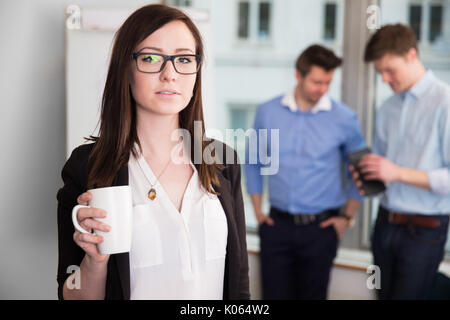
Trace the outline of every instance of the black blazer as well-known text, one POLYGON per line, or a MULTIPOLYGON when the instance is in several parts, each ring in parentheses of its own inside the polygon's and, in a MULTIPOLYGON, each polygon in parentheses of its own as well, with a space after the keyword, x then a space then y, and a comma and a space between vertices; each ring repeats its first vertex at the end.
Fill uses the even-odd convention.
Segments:
MULTIPOLYGON (((220 186, 213 186, 216 191, 220 193, 219 198, 227 217, 228 233, 225 264, 225 271, 223 296, 224 300, 237 299, 249 299, 248 255, 247 254, 245 221, 240 176, 240 166, 237 162, 237 156, 234 150, 230 150, 234 153, 234 164, 228 165, 222 170, 218 170, 218 175, 220 186)), ((74 150, 64 166, 62 171, 63 187, 59 189, 57 194, 58 206, 57 213, 58 235, 58 270, 57 274, 58 290, 58 298, 63 301, 63 285, 70 274, 66 272, 71 265, 80 266, 85 253, 73 240, 74 229, 71 218, 71 210, 77 203, 77 197, 87 190, 88 157, 94 144, 92 143, 79 146, 74 150)), ((108 261, 105 299, 130 299, 130 276, 129 253, 112 254, 108 261)), ((128 185, 128 169, 126 165, 121 167, 113 182, 113 186, 128 185)), ((223 144, 223 151, 230 148, 223 144)))

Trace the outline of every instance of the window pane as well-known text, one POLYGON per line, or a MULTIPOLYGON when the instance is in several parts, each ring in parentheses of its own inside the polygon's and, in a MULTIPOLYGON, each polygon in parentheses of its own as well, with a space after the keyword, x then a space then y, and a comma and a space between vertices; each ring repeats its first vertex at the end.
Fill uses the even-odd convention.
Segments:
MULTIPOLYGON (((449 48, 450 38, 450 34, 448 26, 443 25, 449 20, 446 15, 450 14, 450 0, 442 0, 439 5, 435 4, 431 5, 426 18, 425 12, 420 5, 408 5, 393 1, 382 0, 381 10, 382 24, 395 23, 409 24, 416 34, 420 33, 421 25, 422 21, 426 21, 429 26, 429 30, 425 36, 427 40, 434 41, 434 44, 430 46, 426 43, 419 43, 419 52, 421 61, 427 69, 431 70, 437 78, 447 84, 450 84, 450 52, 449 48), (400 11, 409 12, 409 20, 392 14, 392 12, 402 12, 400 11), (442 41, 437 41, 440 35, 442 41)), ((385 100, 393 94, 388 85, 382 82, 381 78, 378 74, 375 93, 376 99, 375 104, 376 108, 380 107, 385 100)), ((371 214, 372 216, 372 223, 369 230, 373 230, 373 219, 377 216, 378 204, 378 200, 373 206, 371 214)), ((450 258, 450 228, 446 245, 447 257, 450 258)))
POLYGON ((239 12, 238 37, 241 38, 248 38, 249 34, 249 3, 247 2, 240 2, 239 5, 239 12))
POLYGON ((191 0, 175 0, 174 3, 175 6, 187 6, 185 7, 191 6, 191 0))
MULTIPOLYGON (((257 105, 237 104, 230 104, 229 106, 231 123, 230 127, 235 130, 240 129, 244 131, 251 128, 254 120, 255 112, 257 105)), ((256 231, 257 225, 257 221, 253 211, 250 198, 246 190, 245 175, 245 167, 243 164, 241 167, 242 172, 241 177, 241 183, 243 194, 245 215, 246 223, 248 230, 256 231)), ((248 142, 248 138, 239 137, 235 136, 233 141, 224 141, 228 144, 234 147, 240 159, 245 159, 245 147, 248 142)), ((265 188, 263 206, 267 209, 267 188, 265 188)))
POLYGON ((421 20, 422 11, 422 7, 419 5, 412 5, 410 6, 409 15, 409 24, 416 35, 418 41, 419 39, 420 41, 421 20))
POLYGON ((433 5, 431 6, 430 19, 429 40, 433 43, 436 39, 436 38, 440 36, 442 31, 442 6, 440 5, 433 5))
POLYGON ((238 110, 240 109, 235 109, 231 111, 231 127, 234 129, 238 129, 243 128, 241 129, 247 128, 247 125, 248 111, 244 109, 238 110))
MULTIPOLYGON (((229 127, 234 130, 243 129, 241 130, 245 131, 252 128, 253 123, 256 109, 257 105, 237 104, 230 104, 229 108, 230 112, 230 118, 231 122, 229 127)), ((233 141, 226 141, 235 146, 240 159, 245 159, 245 139, 239 139, 236 135, 233 141)))
POLYGON ((269 26, 270 28, 270 3, 264 2, 263 2, 259 4, 259 26, 258 35, 259 39, 266 39, 269 37, 270 33, 269 26))
POLYGON ((335 38, 336 13, 336 4, 331 3, 327 3, 326 5, 325 3, 325 9, 324 30, 324 39, 329 40, 334 40, 335 38))
MULTIPOLYGON (((240 0, 238 1, 212 1, 217 14, 212 22, 215 26, 214 40, 216 60, 214 76, 216 85, 214 110, 219 128, 224 130, 230 128, 247 130, 252 127, 255 117, 256 106, 293 90, 296 83, 295 72, 295 62, 300 53, 311 44, 318 43, 326 46, 333 50, 338 56, 342 56, 342 43, 337 41, 330 43, 324 42, 324 2, 307 0, 258 0, 250 1, 240 0), (266 35, 271 39, 270 44, 260 45, 266 35), (229 24, 236 19, 236 32, 229 24), (243 43, 242 41, 234 42, 238 35, 240 40, 253 40, 243 43), (227 13, 235 14, 237 18, 233 19, 227 13)), ((330 6, 333 19, 333 32, 337 39, 342 27, 345 0, 325 0, 330 6)), ((257 226, 251 200, 246 190, 245 175, 243 174, 243 197, 246 214, 246 223, 250 230, 254 230, 257 226)), ((341 70, 337 69, 330 87, 329 95, 338 101, 341 96, 341 70)), ((242 161, 246 160, 244 139, 230 140, 228 144, 236 149, 242 161)), ((268 213, 270 209, 268 191, 267 176, 265 176, 263 186, 263 212, 268 213)), ((243 173, 246 168, 242 165, 243 173)))

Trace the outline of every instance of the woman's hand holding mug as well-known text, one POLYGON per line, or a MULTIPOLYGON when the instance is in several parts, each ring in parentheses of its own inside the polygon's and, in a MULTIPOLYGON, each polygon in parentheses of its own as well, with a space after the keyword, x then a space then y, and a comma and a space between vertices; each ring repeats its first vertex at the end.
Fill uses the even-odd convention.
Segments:
POLYGON ((72 220, 76 231, 74 235, 74 240, 87 254, 95 262, 103 262, 108 260, 110 254, 115 254, 128 252, 131 250, 132 234, 132 216, 133 208, 131 190, 131 186, 125 185, 91 189, 79 196, 77 200, 79 204, 72 209, 72 220))
MULTIPOLYGON (((107 214, 105 210, 89 207, 82 207, 77 210, 76 218, 79 225, 84 229, 91 233, 83 233, 75 229, 73 237, 76 244, 82 248, 93 262, 100 263, 104 263, 108 261, 110 255, 108 254, 102 255, 99 250, 97 244, 98 244, 104 241, 103 236, 94 234, 93 231, 98 230, 105 232, 109 232, 112 228, 110 226, 92 218, 105 218, 107 214)), ((92 198, 91 193, 85 192, 78 197, 77 200, 78 204, 82 206, 88 206, 89 202, 92 198)))

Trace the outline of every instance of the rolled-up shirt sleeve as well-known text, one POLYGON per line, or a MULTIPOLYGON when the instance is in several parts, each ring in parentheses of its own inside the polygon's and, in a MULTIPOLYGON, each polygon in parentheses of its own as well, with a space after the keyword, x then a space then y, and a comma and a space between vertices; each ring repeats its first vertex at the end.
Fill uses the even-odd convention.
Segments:
POLYGON ((428 172, 429 181, 432 192, 442 195, 449 195, 450 193, 450 172, 448 168, 439 168, 441 169, 432 170, 428 172))
POLYGON ((430 187, 432 191, 437 194, 444 195, 450 195, 450 126, 450 98, 445 101, 442 109, 442 113, 439 117, 439 124, 438 128, 439 132, 439 137, 441 153, 443 157, 442 161, 444 165, 440 168, 427 171, 428 175, 430 187))

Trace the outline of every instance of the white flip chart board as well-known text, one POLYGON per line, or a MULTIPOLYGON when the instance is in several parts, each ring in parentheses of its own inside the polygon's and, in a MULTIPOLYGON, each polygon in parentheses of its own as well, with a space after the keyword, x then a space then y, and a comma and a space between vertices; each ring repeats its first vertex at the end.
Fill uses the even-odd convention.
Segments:
MULTIPOLYGON (((125 20, 136 8, 110 9, 98 9, 82 8, 76 5, 71 5, 66 8, 66 59, 65 63, 66 79, 66 157, 68 158, 75 147, 85 143, 84 137, 98 134, 98 123, 100 114, 101 102, 113 41, 114 34, 125 20)), ((210 18, 209 12, 190 8, 180 8, 193 20, 202 35, 205 48, 205 56, 202 74, 202 87, 205 122, 208 127, 215 127, 213 80, 214 65, 212 49, 210 18)))

